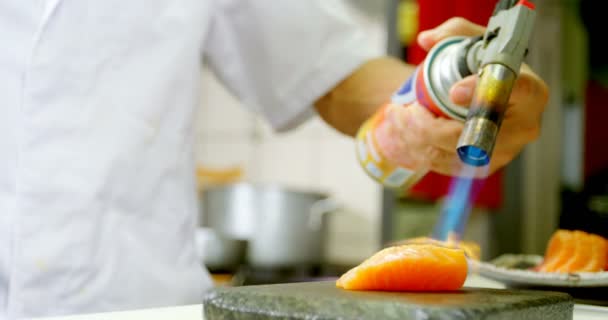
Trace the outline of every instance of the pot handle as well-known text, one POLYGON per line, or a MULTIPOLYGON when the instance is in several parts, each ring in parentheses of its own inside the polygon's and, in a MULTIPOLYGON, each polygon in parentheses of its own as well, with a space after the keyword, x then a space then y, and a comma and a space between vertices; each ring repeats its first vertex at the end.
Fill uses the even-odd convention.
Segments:
POLYGON ((341 207, 335 200, 330 198, 326 198, 318 201, 313 204, 310 208, 310 212, 308 224, 308 227, 313 230, 320 230, 322 226, 323 217, 330 212, 335 211, 341 208, 341 207))

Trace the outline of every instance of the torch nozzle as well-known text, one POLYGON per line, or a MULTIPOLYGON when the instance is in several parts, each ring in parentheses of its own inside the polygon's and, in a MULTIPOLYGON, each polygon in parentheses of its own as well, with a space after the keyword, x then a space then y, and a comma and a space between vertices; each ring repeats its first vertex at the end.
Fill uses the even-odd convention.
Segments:
POLYGON ((508 101, 522 62, 525 56, 535 17, 534 6, 527 1, 501 0, 497 5, 494 13, 489 22, 480 47, 473 47, 477 50, 470 50, 466 55, 473 55, 472 61, 479 61, 480 71, 478 81, 471 106, 467 116, 463 131, 458 141, 457 150, 460 158, 464 163, 477 167, 488 165, 491 159, 494 146, 508 101))
POLYGON ((459 139, 457 147, 458 154, 461 160, 466 164, 478 167, 488 165, 490 161, 495 143, 506 107, 508 103, 512 88, 515 82, 516 74, 510 69, 500 64, 487 64, 481 71, 479 79, 467 118, 465 122, 463 131, 459 139))

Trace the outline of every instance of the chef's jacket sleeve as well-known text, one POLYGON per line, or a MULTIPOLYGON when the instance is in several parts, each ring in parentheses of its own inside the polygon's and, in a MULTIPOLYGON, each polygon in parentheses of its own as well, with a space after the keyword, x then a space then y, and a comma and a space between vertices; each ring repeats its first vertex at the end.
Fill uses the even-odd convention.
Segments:
POLYGON ((205 59, 218 78, 249 108, 265 116, 276 131, 284 131, 297 126, 315 114, 312 104, 366 61, 377 55, 362 29, 349 14, 345 3, 335 0, 216 0, 205 48, 205 59))

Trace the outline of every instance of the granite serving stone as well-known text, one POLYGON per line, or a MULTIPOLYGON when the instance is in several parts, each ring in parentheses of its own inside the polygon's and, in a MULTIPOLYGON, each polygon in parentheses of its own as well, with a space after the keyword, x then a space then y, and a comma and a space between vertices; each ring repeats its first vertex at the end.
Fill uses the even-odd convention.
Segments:
POLYGON ((465 288, 456 292, 422 293, 400 292, 348 291, 335 287, 334 281, 216 288, 205 296, 203 303, 205 320, 242 319, 384 319, 390 320, 427 319, 486 319, 490 320, 539 319, 557 320, 573 318, 573 298, 567 294, 547 291, 484 289, 480 288, 465 288))

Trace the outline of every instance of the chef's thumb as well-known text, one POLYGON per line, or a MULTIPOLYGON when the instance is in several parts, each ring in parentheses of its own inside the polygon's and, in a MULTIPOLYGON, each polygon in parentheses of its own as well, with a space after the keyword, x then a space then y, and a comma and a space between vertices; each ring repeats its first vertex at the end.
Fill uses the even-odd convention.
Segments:
POLYGON ((485 29, 484 27, 476 24, 462 17, 453 17, 443 23, 435 28, 428 30, 419 33, 417 40, 419 45, 424 49, 428 51, 438 42, 448 37, 455 36, 475 36, 483 34, 485 29))
POLYGON ((467 77, 453 85, 449 92, 450 98, 455 104, 466 107, 470 104, 473 97, 477 79, 476 80, 476 76, 472 75, 467 77))

